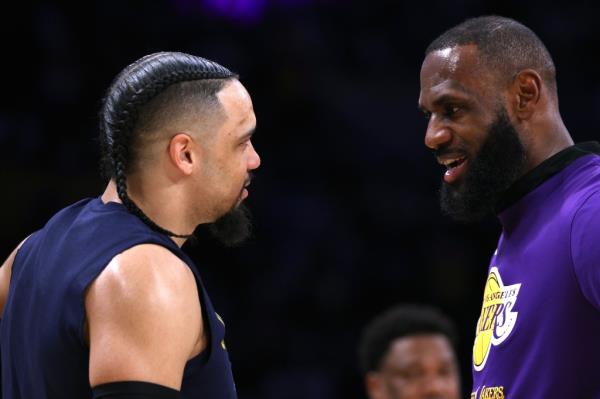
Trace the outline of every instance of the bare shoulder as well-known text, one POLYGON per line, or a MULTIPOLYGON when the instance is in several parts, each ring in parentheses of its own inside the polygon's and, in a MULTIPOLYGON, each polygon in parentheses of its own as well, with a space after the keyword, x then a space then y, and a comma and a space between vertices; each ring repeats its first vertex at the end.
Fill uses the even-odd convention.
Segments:
POLYGON ((88 292, 88 297, 95 293, 117 295, 122 300, 132 295, 139 299, 153 300, 158 304, 164 302, 169 305, 176 305, 179 298, 185 298, 185 293, 197 294, 193 273, 185 263, 166 248, 152 244, 142 244, 131 248, 113 258, 107 266, 94 282, 88 292), (172 294, 177 294, 172 297, 164 297, 172 294))
POLYGON ((25 239, 16 247, 0 267, 0 319, 2 316, 7 297, 12 273, 12 266, 14 262, 15 257, 18 251, 23 244, 27 240, 25 239))
POLYGON ((112 381, 129 380, 147 381, 179 389, 185 363, 203 348, 203 335, 201 309, 194 275, 187 265, 166 248, 151 244, 142 244, 134 247, 116 256, 90 286, 85 297, 85 304, 90 346, 90 382, 92 386, 112 381))

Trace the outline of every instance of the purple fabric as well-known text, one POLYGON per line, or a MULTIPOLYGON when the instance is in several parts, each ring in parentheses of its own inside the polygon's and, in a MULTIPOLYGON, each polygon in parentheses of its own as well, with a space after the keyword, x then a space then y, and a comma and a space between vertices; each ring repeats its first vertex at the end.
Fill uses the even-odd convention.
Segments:
POLYGON ((580 158, 546 181, 499 215, 503 228, 496 252, 492 258, 485 287, 482 311, 477 327, 473 351, 473 381, 472 398, 600 398, 600 377, 597 364, 600 352, 600 156, 588 155, 580 158))
POLYGON ((600 205, 600 191, 596 191, 586 199, 584 203, 577 212, 574 218, 571 237, 571 244, 572 258, 576 275, 582 291, 585 297, 600 311, 600 205))

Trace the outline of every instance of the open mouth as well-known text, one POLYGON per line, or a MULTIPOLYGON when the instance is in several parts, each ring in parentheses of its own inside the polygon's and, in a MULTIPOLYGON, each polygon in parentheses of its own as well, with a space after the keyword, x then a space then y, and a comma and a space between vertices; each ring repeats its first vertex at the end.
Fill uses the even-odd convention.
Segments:
POLYGON ((467 157, 461 156, 463 157, 458 157, 441 161, 439 162, 444 165, 447 169, 443 177, 444 181, 449 184, 456 182, 465 172, 465 166, 468 160, 467 157))
POLYGON ((458 166, 463 163, 466 159, 466 157, 461 157, 463 158, 459 158, 453 161, 449 161, 448 163, 445 163, 448 169, 452 169, 458 166))

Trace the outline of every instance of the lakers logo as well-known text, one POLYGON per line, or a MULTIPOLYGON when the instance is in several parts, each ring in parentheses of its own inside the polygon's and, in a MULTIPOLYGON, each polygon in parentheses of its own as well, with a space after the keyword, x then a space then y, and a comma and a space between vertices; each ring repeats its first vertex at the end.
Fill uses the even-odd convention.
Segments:
POLYGON ((470 399, 505 399, 505 391, 504 386, 495 386, 487 387, 484 385, 479 396, 478 397, 479 388, 475 391, 471 393, 470 399))
POLYGON ((508 338, 514 326, 517 319, 518 313, 512 310, 517 299, 521 284, 516 284, 508 286, 504 286, 500 275, 496 267, 491 267, 484 291, 484 296, 481 314, 476 329, 476 336, 473 349, 473 363, 476 371, 480 371, 484 368, 492 346, 498 346, 508 338))

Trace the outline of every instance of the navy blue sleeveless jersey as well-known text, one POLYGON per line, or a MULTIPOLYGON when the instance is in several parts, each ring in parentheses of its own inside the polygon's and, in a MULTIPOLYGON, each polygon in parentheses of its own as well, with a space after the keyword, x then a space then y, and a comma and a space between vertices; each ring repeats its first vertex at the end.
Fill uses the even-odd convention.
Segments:
POLYGON ((120 204, 112 202, 105 204, 99 199, 86 199, 64 209, 55 215, 44 228, 31 235, 18 251, 13 265, 9 293, 0 325, 1 377, 2 399, 27 399, 92 398, 88 375, 89 351, 84 338, 85 309, 84 304, 85 290, 102 271, 114 256, 136 245, 150 243, 164 246, 185 262, 193 272, 196 278, 209 344, 202 353, 189 361, 185 367, 181 392, 182 398, 222 399, 237 398, 229 359, 224 342, 225 327, 222 321, 215 311, 201 281, 198 271, 191 259, 169 238, 152 230, 120 204))

